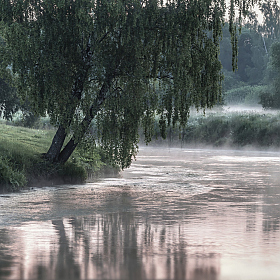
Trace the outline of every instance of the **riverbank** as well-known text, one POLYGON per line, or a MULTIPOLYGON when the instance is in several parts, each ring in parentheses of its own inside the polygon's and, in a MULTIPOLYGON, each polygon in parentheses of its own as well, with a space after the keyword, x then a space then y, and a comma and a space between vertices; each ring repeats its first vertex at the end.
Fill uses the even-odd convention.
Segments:
POLYGON ((54 130, 42 130, 19 127, 5 125, 0 123, 0 192, 7 191, 17 191, 23 188, 33 186, 38 184, 43 185, 74 183, 80 183, 85 182, 88 173, 92 173, 96 174, 106 168, 106 164, 102 161, 101 156, 97 149, 86 154, 78 150, 74 153, 72 158, 64 165, 52 165, 45 161, 42 155, 47 151, 55 132, 54 130))
MULTIPOLYGON (((85 181, 90 173, 90 180, 94 180, 97 174, 104 175, 105 172, 117 172, 106 165, 106 160, 101 151, 88 145, 79 148, 75 151, 71 160, 63 166, 55 165, 50 165, 43 159, 42 154, 47 151, 54 135, 55 131, 51 129, 42 130, 11 126, 0 123, 0 191, 4 189, 11 191, 15 191, 27 186, 47 184, 51 184, 80 183, 85 181)), ((280 149, 280 112, 276 111, 231 111, 221 110, 216 112, 210 110, 204 115, 200 113, 192 112, 187 126, 183 129, 177 126, 172 128, 167 128, 167 139, 163 140, 160 136, 158 121, 154 125, 154 136, 150 145, 158 145, 178 147, 199 147, 203 146, 207 147, 238 148, 271 149, 280 149)), ((143 138, 143 133, 140 132, 140 144, 144 143, 143 138)))
POLYGON ((189 120, 185 128, 181 128, 178 126, 167 129, 167 139, 163 141, 160 137, 160 131, 158 126, 155 121, 155 135, 152 141, 152 143, 156 145, 183 146, 202 147, 201 146, 223 147, 236 148, 253 147, 259 149, 280 148, 280 112, 276 111, 230 111, 208 112, 204 115, 200 113, 192 113, 189 120))

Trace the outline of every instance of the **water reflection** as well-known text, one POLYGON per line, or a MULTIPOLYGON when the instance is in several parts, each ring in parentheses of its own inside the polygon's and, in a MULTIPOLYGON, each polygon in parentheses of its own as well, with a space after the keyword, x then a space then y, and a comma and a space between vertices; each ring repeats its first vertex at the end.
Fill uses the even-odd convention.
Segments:
POLYGON ((22 247, 18 251, 13 258, 6 259, 6 267, 4 267, 3 256, 1 254, 1 279, 135 279, 216 279, 220 273, 220 259, 219 254, 205 251, 205 248, 198 248, 203 245, 196 245, 192 248, 188 248, 183 231, 180 226, 155 226, 148 223, 137 225, 131 215, 122 215, 114 213, 105 216, 99 215, 89 218, 66 218, 35 226, 32 222, 15 229, 15 235, 24 240, 14 240, 12 247, 21 243, 22 247), (48 228, 48 234, 41 231, 44 227, 48 228), (192 253, 196 246, 199 252, 192 253), (42 241, 42 237, 45 243, 42 247, 42 241), (132 223, 127 223, 128 219, 132 223), (54 239, 50 240, 51 235, 54 239))
POLYGON ((10 276, 11 272, 10 271, 11 265, 13 261, 13 259, 9 252, 8 247, 9 249, 10 243, 9 234, 8 230, 4 229, 1 229, 0 232, 0 236, 1 244, 2 242, 0 249, 0 279, 2 279, 2 277, 6 277, 10 276), (6 245, 5 248, 2 244, 6 245))
POLYGON ((247 153, 218 151, 174 150, 170 153, 166 152, 162 157, 158 157, 158 151, 144 150, 132 168, 123 173, 123 178, 105 180, 81 186, 66 186, 54 188, 45 188, 0 197, 0 279, 186 279, 190 280, 253 279, 264 279, 271 280, 280 278, 280 211, 279 154, 265 153, 247 153))

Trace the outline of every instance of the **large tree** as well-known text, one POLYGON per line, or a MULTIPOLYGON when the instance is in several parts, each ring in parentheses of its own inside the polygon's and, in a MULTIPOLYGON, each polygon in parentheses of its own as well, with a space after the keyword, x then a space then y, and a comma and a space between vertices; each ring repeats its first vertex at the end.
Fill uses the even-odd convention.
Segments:
MULTIPOLYGON (((182 125, 186 124, 191 106, 198 108, 212 107, 220 97, 222 76, 220 62, 218 58, 222 26, 226 17, 226 0, 174 0, 168 1, 148 0, 0 0, 0 15, 2 35, 6 43, 1 53, 4 68, 9 65, 16 79, 18 92, 22 99, 28 98, 35 113, 43 115, 47 113, 58 129, 46 156, 49 161, 65 163, 94 121, 97 128, 97 140, 113 161, 123 168, 129 166, 132 156, 137 153, 138 133, 138 126, 143 125, 147 142, 151 138, 154 114, 160 115, 160 123, 163 135, 167 125, 178 122, 182 125), (72 137, 64 145, 68 135, 72 137)), ((252 2, 251 0, 231 0, 229 16, 234 58, 236 55, 236 28, 233 24, 237 7, 242 14, 252 2)))
POLYGON ((260 96, 260 102, 264 108, 280 109, 280 83, 279 79, 280 71, 280 42, 274 42, 271 47, 270 50, 270 56, 268 66, 266 71, 266 75, 265 80, 267 84, 267 90, 262 92, 260 96))
POLYGON ((265 36, 273 40, 278 39, 279 39, 280 31, 280 10, 279 1, 273 0, 265 0, 260 3, 260 11, 261 11, 263 15, 263 19, 264 19, 262 24, 259 28, 261 32, 263 32, 265 36))

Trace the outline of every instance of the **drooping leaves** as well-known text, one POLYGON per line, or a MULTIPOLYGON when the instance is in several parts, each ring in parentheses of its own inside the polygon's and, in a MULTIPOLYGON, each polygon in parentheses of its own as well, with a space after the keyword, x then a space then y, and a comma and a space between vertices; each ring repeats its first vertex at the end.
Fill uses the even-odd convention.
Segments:
MULTIPOLYGON (((217 0, 183 0, 167 1, 147 0, 143 1, 135 0, 43 0, 1 0, 0 18, 4 24, 1 30, 7 46, 0 52, 5 65, 10 65, 17 79, 18 90, 23 99, 28 97, 35 112, 39 114, 49 113, 54 124, 62 126, 69 132, 73 133, 73 140, 78 141, 85 132, 91 120, 96 120, 98 130, 97 134, 100 144, 114 162, 124 167, 130 166, 131 158, 137 153, 138 129, 142 124, 148 142, 151 138, 154 115, 159 114, 163 137, 167 126, 179 122, 182 126, 186 124, 191 106, 202 108, 211 107, 220 99, 222 75, 219 57, 219 43, 226 14, 226 2, 217 0)), ((245 13, 251 0, 231 0, 230 17, 234 60, 236 56, 236 43, 235 8, 239 9, 240 13, 245 13)))

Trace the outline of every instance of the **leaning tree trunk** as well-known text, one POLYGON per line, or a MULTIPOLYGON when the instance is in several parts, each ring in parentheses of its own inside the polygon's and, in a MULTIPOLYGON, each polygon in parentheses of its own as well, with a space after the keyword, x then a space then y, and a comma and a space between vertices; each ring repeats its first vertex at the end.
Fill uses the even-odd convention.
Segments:
POLYGON ((66 129, 70 127, 72 117, 75 112, 76 108, 74 100, 76 99, 80 101, 82 94, 84 86, 84 83, 87 78, 89 67, 87 64, 87 60, 90 59, 90 54, 88 57, 88 50, 86 53, 86 65, 78 74, 73 86, 72 91, 72 99, 68 101, 67 108, 68 106, 68 111, 66 114, 66 119, 68 119, 68 124, 66 121, 66 125, 62 126, 62 125, 59 126, 57 131, 54 137, 51 145, 46 155, 47 160, 48 160, 53 163, 55 162, 59 162, 60 161, 59 157, 66 137, 67 135, 66 129))
POLYGON ((74 151, 78 144, 82 139, 85 133, 87 132, 92 120, 93 120, 103 103, 106 98, 106 94, 110 86, 112 78, 111 78, 106 81, 108 82, 103 84, 102 88, 101 88, 97 97, 95 100, 94 104, 90 107, 90 109, 88 113, 84 118, 80 125, 80 127, 79 132, 73 135, 73 136, 69 141, 67 144, 60 153, 58 157, 58 161, 63 164, 68 160, 74 151))
POLYGON ((95 104, 99 106, 91 106, 90 111, 84 118, 80 125, 80 128, 78 133, 73 135, 72 137, 60 153, 58 159, 59 162, 63 164, 69 159, 71 155, 74 151, 78 144, 82 139, 84 135, 87 131, 92 121, 99 109, 102 103, 99 103, 97 100, 95 104))
POLYGON ((66 137, 66 135, 67 135, 64 127, 60 125, 58 128, 56 133, 54 137, 51 145, 48 151, 45 156, 49 162, 57 162, 59 157, 60 152, 66 137))
POLYGON ((75 141, 74 137, 72 137, 64 148, 59 155, 58 160, 61 164, 64 164, 70 157, 73 152, 77 146, 78 145, 78 141, 75 141))

